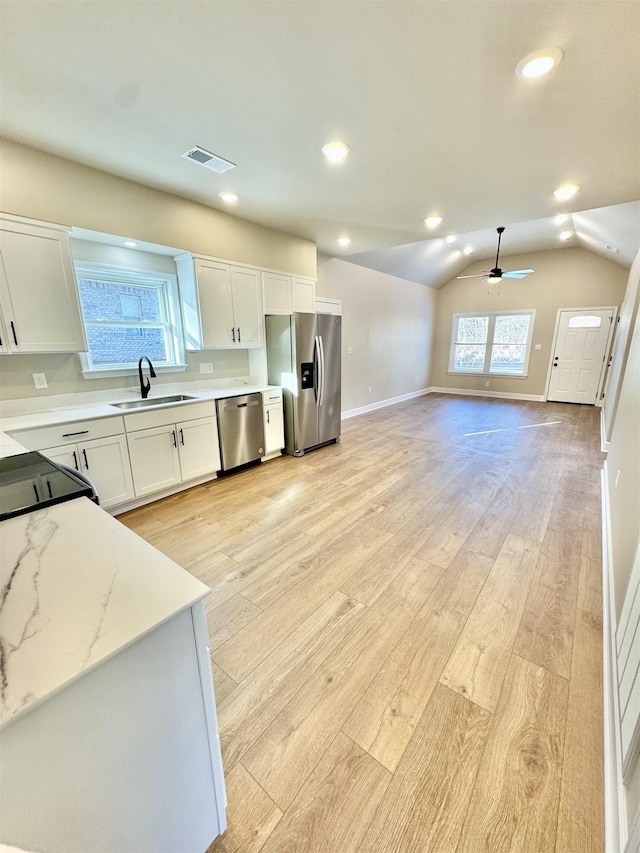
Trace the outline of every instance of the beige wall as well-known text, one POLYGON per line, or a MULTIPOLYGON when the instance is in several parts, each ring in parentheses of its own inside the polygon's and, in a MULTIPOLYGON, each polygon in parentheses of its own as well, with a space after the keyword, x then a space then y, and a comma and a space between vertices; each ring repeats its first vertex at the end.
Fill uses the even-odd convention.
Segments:
POLYGON ((0 210, 17 215, 118 235, 193 252, 311 277, 316 276, 316 248, 313 242, 244 221, 228 214, 168 193, 146 187, 0 138, 0 210))
MULTIPOLYGON (((628 274, 625 270, 583 249, 569 248, 501 258, 505 269, 534 268, 535 272, 524 279, 490 287, 477 279, 451 280, 440 291, 437 316, 434 359, 431 386, 438 387, 535 395, 544 394, 558 308, 589 307, 620 305, 628 274), (448 375, 449 350, 453 314, 489 310, 508 310, 536 308, 533 343, 541 344, 541 351, 532 350, 527 379, 490 377, 490 387, 485 386, 488 377, 448 375)), ((476 262, 463 272, 466 276, 487 269, 488 260, 476 262)))
POLYGON ((428 387, 431 365, 437 290, 335 259, 319 264, 317 295, 321 297, 341 299, 343 311, 342 352, 342 410, 348 411, 410 393, 428 387), (354 351, 347 355, 347 347, 354 351))

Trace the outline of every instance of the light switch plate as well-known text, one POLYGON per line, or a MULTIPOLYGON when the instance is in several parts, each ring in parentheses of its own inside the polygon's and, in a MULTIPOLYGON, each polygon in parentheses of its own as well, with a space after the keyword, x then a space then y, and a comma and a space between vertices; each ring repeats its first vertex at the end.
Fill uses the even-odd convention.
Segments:
POLYGON ((45 373, 33 373, 32 375, 35 388, 38 389, 44 389, 48 387, 45 373))
POLYGON ((203 374, 209 374, 213 373, 213 367, 212 363, 200 363, 200 373, 203 374))
POLYGON ((542 346, 541 344, 535 344, 534 347, 535 350, 541 350, 542 346))

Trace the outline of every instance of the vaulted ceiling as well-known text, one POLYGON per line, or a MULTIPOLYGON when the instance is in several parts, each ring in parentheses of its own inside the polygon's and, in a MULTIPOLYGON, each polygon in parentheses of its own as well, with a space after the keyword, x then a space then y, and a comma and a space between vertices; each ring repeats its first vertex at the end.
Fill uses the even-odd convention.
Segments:
POLYGON ((202 2, 194 0, 0 0, 0 130, 6 137, 317 242, 319 251, 437 287, 474 260, 495 255, 496 227, 504 224, 503 255, 578 244, 628 267, 640 243, 640 5, 622 0, 494 0, 351 2, 340 0, 202 2), (516 64, 527 54, 542 47, 561 47, 563 60, 548 76, 527 81, 515 75, 516 64), (196 144, 238 165, 220 176, 179 156, 196 144), (320 148, 335 138, 351 145, 351 154, 341 166, 325 162, 320 148), (560 245, 554 215, 566 211, 574 237, 560 245), (561 205, 552 191, 565 182, 581 187, 575 198, 561 205), (228 189, 239 193, 239 202, 230 210, 217 194, 228 189), (428 232, 422 220, 433 213, 444 218, 437 230, 428 232), (352 240, 343 250, 335 241, 345 234, 352 240), (470 258, 459 251, 467 243, 475 249, 470 258), (453 232, 459 240, 450 246, 442 239, 453 232))

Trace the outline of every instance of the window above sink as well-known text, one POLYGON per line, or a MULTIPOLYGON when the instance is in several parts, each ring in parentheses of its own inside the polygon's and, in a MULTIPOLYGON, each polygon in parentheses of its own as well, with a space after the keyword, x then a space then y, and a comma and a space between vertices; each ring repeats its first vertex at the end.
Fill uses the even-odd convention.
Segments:
POLYGON ((82 356, 84 376, 134 370, 141 356, 148 355, 158 368, 181 368, 184 364, 184 346, 176 277, 166 273, 140 271, 107 265, 76 262, 76 275, 89 352, 82 356))

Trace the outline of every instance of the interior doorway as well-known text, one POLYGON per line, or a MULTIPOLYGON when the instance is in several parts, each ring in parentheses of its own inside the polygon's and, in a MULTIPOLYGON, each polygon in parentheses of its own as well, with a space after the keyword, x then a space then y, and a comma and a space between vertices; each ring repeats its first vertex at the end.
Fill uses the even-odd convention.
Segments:
POLYGON ((606 364, 606 356, 610 347, 613 330, 613 321, 616 311, 614 307, 589 309, 559 309, 547 390, 547 400, 552 401, 595 405, 602 386, 606 364))

